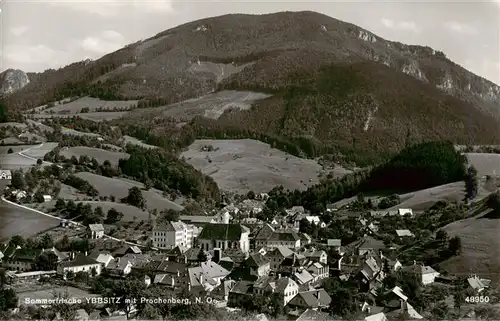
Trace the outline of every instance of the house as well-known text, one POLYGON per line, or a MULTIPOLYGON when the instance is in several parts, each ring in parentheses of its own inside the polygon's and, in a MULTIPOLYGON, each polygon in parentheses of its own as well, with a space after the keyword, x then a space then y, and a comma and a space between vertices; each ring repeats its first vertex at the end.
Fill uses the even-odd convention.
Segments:
POLYGON ((327 241, 327 245, 328 247, 332 247, 337 251, 339 251, 341 247, 341 240, 339 239, 328 239, 327 241))
POLYGON ((248 253, 250 249, 249 236, 249 229, 243 225, 237 224, 219 224, 209 223, 204 226, 198 237, 198 243, 203 250, 208 251, 212 250, 215 248, 219 248, 223 250, 228 249, 240 249, 243 253, 248 253))
POLYGON ((308 234, 304 233, 299 233, 300 241, 301 246, 306 246, 304 245, 310 244, 312 243, 312 239, 308 234))
POLYGON ((114 261, 114 257, 108 252, 94 252, 90 254, 89 257, 102 264, 105 269, 109 264, 110 262, 114 261))
POLYGON ((43 195, 43 198, 44 202, 51 202, 52 200, 52 196, 50 195, 43 195))
POLYGON ((137 255, 142 253, 141 249, 137 246, 125 245, 121 246, 121 247, 114 251, 113 256, 116 257, 122 257, 128 254, 130 254, 137 255))
POLYGON ((296 232, 292 230, 286 230, 284 231, 274 231, 271 235, 267 240, 266 244, 267 248, 275 248, 279 246, 283 246, 293 250, 299 249, 301 245, 300 238, 296 232))
POLYGON ((297 295, 299 291, 299 287, 297 283, 292 279, 288 277, 282 277, 279 275, 277 280, 271 282, 265 289, 264 287, 264 292, 270 292, 278 294, 282 301, 284 307, 288 304, 293 297, 297 295))
POLYGON ((307 309, 296 319, 293 321, 332 321, 335 319, 326 312, 322 312, 317 310, 311 309, 307 309))
POLYGON ((90 276, 99 275, 101 274, 101 269, 102 265, 98 262, 88 256, 81 254, 75 256, 71 261, 63 262, 59 263, 57 267, 57 275, 62 276, 65 280, 68 273, 71 272, 75 274, 79 272, 88 272, 90 276))
POLYGON ((326 224, 320 220, 321 219, 317 216, 312 216, 301 214, 300 214, 296 216, 294 220, 294 226, 295 228, 299 228, 300 226, 300 221, 304 219, 305 219, 311 224, 319 226, 322 228, 326 227, 326 224))
POLYGON ((271 265, 271 269, 276 270, 286 258, 291 256, 295 253, 288 248, 283 246, 279 246, 273 249, 267 253, 266 252, 266 257, 269 258, 271 265))
POLYGON ((433 269, 432 267, 428 266, 423 266, 422 264, 421 269, 421 274, 422 284, 424 284, 425 285, 434 283, 435 279, 435 278, 440 276, 440 273, 433 269))
POLYGON ((252 296, 253 292, 253 282, 249 281, 237 281, 232 288, 228 296, 228 301, 227 306, 237 308, 242 306, 252 296))
POLYGON ((116 276, 125 276, 131 273, 132 272, 133 262, 125 258, 119 257, 109 263, 106 268, 109 274, 116 276))
POLYGON ((414 235, 410 230, 404 229, 406 230, 396 230, 396 232, 397 236, 401 238, 404 237, 414 237, 414 235))
POLYGON ((270 261, 270 260, 261 254, 260 253, 256 253, 251 255, 247 258, 244 265, 250 269, 250 274, 259 277, 264 276, 269 274, 271 268, 270 261))
POLYGON ((275 230, 271 225, 266 223, 260 228, 253 238, 255 245, 256 248, 266 247, 267 245, 267 241, 275 231, 275 230))
POLYGON ((263 201, 267 201, 267 200, 269 197, 268 193, 260 193, 256 195, 256 199, 259 200, 263 201))
POLYGON ((19 201, 25 198, 26 196, 27 198, 27 193, 25 191, 19 190, 15 190, 11 192, 11 195, 15 197, 17 201, 19 201))
POLYGON ((329 277, 329 266, 323 263, 311 261, 309 265, 307 265, 307 271, 311 273, 314 278, 315 282, 317 280, 324 279, 329 277))
POLYGON ((235 286, 236 282, 235 280, 224 280, 222 283, 210 292, 210 296, 217 301, 226 303, 226 306, 229 299, 229 295, 234 286, 235 286))
POLYGON ((88 229, 88 234, 90 239, 99 239, 104 237, 104 228, 102 224, 89 224, 88 229))
POLYGON ((179 220, 187 224, 191 224, 200 227, 210 223, 215 223, 217 222, 215 218, 215 216, 201 216, 179 215, 179 220))
POLYGON ((162 224, 157 225, 153 228, 152 233, 152 237, 153 247, 161 249, 172 249, 178 246, 182 246, 186 248, 190 248, 193 247, 194 239, 198 234, 198 228, 193 225, 184 223, 181 221, 176 222, 169 222, 162 224))
POLYGON ((386 313, 386 315, 390 320, 397 319, 403 314, 407 314, 409 320, 416 320, 423 319, 423 316, 415 310, 415 308, 406 301, 404 300, 400 300, 400 308, 386 313))
POLYGON ((306 269, 302 268, 302 269, 297 270, 292 276, 293 279, 300 285, 305 285, 315 281, 315 277, 306 269))
POLYGON ((292 208, 284 210, 286 211, 287 216, 293 216, 301 214, 305 214, 305 210, 303 206, 293 206, 292 208))
POLYGON ((398 215, 402 216, 409 215, 411 217, 413 217, 413 213, 412 209, 398 209, 398 215))
POLYGON ((189 279, 189 284, 192 289, 196 287, 200 287, 204 290, 209 292, 221 284, 221 282, 224 278, 230 274, 230 272, 218 264, 214 262, 209 261, 207 262, 202 262, 200 266, 186 269, 188 273, 189 279))
POLYGON ((294 298, 292 298, 288 304, 289 307, 298 308, 312 309, 325 308, 329 307, 332 301, 332 299, 324 289, 312 289, 314 290, 303 291, 299 292, 294 298))
POLYGON ((304 267, 308 260, 304 255, 296 253, 293 253, 292 255, 284 259, 281 263, 278 269, 278 272, 283 273, 289 275, 291 275, 300 269, 304 267))
POLYGON ((327 263, 328 257, 326 252, 322 250, 317 250, 313 248, 311 249, 306 251, 302 253, 305 257, 314 262, 318 262, 326 265, 327 263))
POLYGON ((384 313, 382 312, 379 313, 365 317, 364 321, 388 321, 388 319, 384 313))
POLYGON ((378 255, 368 255, 364 260, 361 267, 360 276, 360 286, 363 291, 369 291, 373 293, 382 285, 381 282, 385 279, 385 274, 383 271, 383 262, 382 258, 378 255))
POLYGON ((0 179, 5 180, 11 180, 12 178, 12 174, 10 170, 0 170, 0 179))
POLYGON ((377 252, 381 250, 386 248, 384 243, 382 241, 372 238, 374 237, 369 236, 365 236, 361 243, 358 246, 358 254, 361 256, 369 252, 370 251, 375 251, 377 252))
POLYGON ((333 212, 337 211, 339 209, 333 204, 327 204, 326 207, 326 211, 330 213, 333 212))
POLYGON ((3 266, 8 269, 12 270, 21 271, 32 271, 36 269, 36 265, 38 257, 42 254, 43 250, 35 250, 29 249, 13 248, 11 254, 6 249, 6 258, 3 262, 3 266))
POLYGON ((491 280, 487 279, 482 279, 477 276, 478 275, 474 275, 468 278, 468 282, 471 287, 478 292, 482 292, 484 289, 488 288, 491 282, 491 280))

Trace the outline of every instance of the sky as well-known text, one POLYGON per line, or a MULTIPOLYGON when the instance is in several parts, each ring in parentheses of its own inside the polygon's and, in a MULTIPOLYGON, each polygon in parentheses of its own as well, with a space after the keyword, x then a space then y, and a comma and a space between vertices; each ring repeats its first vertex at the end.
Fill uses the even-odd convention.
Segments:
POLYGON ((0 0, 0 71, 10 68, 20 69, 29 72, 40 72, 49 68, 58 68, 71 63, 89 58, 95 59, 135 41, 148 38, 162 31, 193 20, 230 13, 262 14, 283 11, 295 11, 308 10, 315 11, 358 25, 386 39, 408 44, 425 45, 444 52, 452 60, 473 72, 500 85, 500 0, 470 1, 383 1, 294 1, 232 0, 220 1, 200 0, 196 1, 142 0, 88 0, 84 1, 62 0, 0 0))

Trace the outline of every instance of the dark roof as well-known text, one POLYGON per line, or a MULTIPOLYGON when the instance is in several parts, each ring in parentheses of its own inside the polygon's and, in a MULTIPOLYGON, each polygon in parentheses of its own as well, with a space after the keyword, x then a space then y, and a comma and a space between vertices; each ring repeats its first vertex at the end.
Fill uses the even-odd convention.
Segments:
POLYGON ((269 239, 274 232, 274 228, 270 225, 268 224, 264 224, 257 233, 254 238, 256 240, 265 240, 269 239))
POLYGON ((12 254, 11 260, 22 261, 32 261, 36 259, 42 252, 42 250, 34 249, 36 250, 30 249, 17 249, 13 255, 12 254))
POLYGON ((241 234, 248 231, 247 228, 239 224, 215 224, 209 223, 204 226, 198 238, 198 239, 213 240, 218 240, 239 241, 241 238, 241 234))
POLYGON ((186 272, 187 266, 186 264, 173 261, 164 261, 160 263, 160 264, 156 269, 156 271, 161 272, 163 272, 171 274, 176 274, 178 270, 180 274, 184 274, 186 272))
POLYGON ((245 294, 250 294, 252 291, 253 282, 249 281, 237 281, 231 290, 230 293, 245 294))
MULTIPOLYGON (((328 294, 324 289, 318 289, 316 290, 309 291, 303 292, 299 292, 299 294, 295 297, 301 297, 309 308, 316 308, 319 306, 329 306, 332 301, 331 297, 328 294)), ((290 303, 293 305, 295 300, 293 298, 290 303)))
POLYGON ((77 254, 74 260, 67 262, 63 262, 59 264, 63 267, 72 267, 86 265, 98 264, 98 262, 90 257, 81 254, 77 254))
POLYGON ((198 259, 199 252, 201 251, 201 248, 195 247, 197 248, 189 248, 183 255, 187 257, 188 261, 197 261, 198 259))
POLYGON ((377 240, 370 236, 366 236, 359 247, 359 249, 383 249, 386 247, 383 241, 377 240))
POLYGON ((198 215, 194 216, 188 215, 181 215, 178 220, 183 221, 195 223, 209 223, 216 218, 214 217, 216 216, 202 216, 198 215))
POLYGON ((278 241, 296 241, 301 239, 295 231, 283 231, 281 232, 273 232, 269 240, 278 241))
POLYGON ((256 253, 251 255, 250 255, 248 259, 246 261, 247 266, 252 267, 259 267, 264 265, 270 263, 270 261, 260 253, 256 253))

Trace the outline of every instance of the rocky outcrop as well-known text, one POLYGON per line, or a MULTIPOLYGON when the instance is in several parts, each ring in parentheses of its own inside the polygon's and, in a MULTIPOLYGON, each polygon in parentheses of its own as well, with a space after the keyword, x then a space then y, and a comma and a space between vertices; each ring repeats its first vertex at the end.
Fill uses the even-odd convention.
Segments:
POLYGON ((30 82, 29 78, 25 72, 21 70, 15 69, 8 69, 1 73, 0 74, 0 95, 7 95, 13 93, 18 90, 26 86, 30 82))

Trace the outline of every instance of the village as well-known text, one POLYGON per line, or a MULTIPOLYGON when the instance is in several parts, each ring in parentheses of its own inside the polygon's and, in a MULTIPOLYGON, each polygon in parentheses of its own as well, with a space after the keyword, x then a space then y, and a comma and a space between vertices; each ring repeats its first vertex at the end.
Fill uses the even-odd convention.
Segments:
MULTIPOLYGON (((132 224, 127 227, 140 237, 123 239, 110 235, 110 228, 106 223, 84 224, 68 219, 60 219, 60 226, 33 240, 14 236, 1 250, 2 267, 6 270, 6 283, 16 291, 19 300, 13 313, 34 315, 32 309, 54 309, 55 298, 77 300, 72 316, 77 320, 119 320, 144 317, 145 303, 154 311, 153 316, 165 314, 158 304, 168 305, 174 302, 202 301, 218 310, 251 312, 261 320, 274 319, 302 321, 313 320, 331 320, 350 317, 370 321, 401 319, 422 320, 438 316, 448 316, 458 310, 462 316, 474 317, 478 311, 474 308, 494 301, 494 293, 490 294, 491 280, 472 275, 453 275, 423 262, 440 262, 439 256, 450 257, 460 252, 460 238, 449 238, 444 231, 429 233, 429 211, 415 214, 412 209, 370 210, 362 196, 344 205, 328 204, 324 213, 312 214, 300 206, 293 206, 270 218, 267 210, 270 194, 250 194, 213 212, 197 215, 167 214, 168 220, 132 224), (137 296, 150 297, 139 305, 137 296), (430 247, 439 254, 426 255, 430 247), (113 281, 121 284, 119 288, 112 286, 113 281), (134 287, 126 282, 136 282, 134 287)), ((455 205, 438 204, 432 210, 441 211, 449 205, 455 212, 455 205)), ((54 317, 58 320, 68 319, 58 310, 54 317)), ((14 202, 21 191, 10 191, 12 198, 14 202)), ((42 195, 41 203, 51 201, 49 195, 42 195)))

